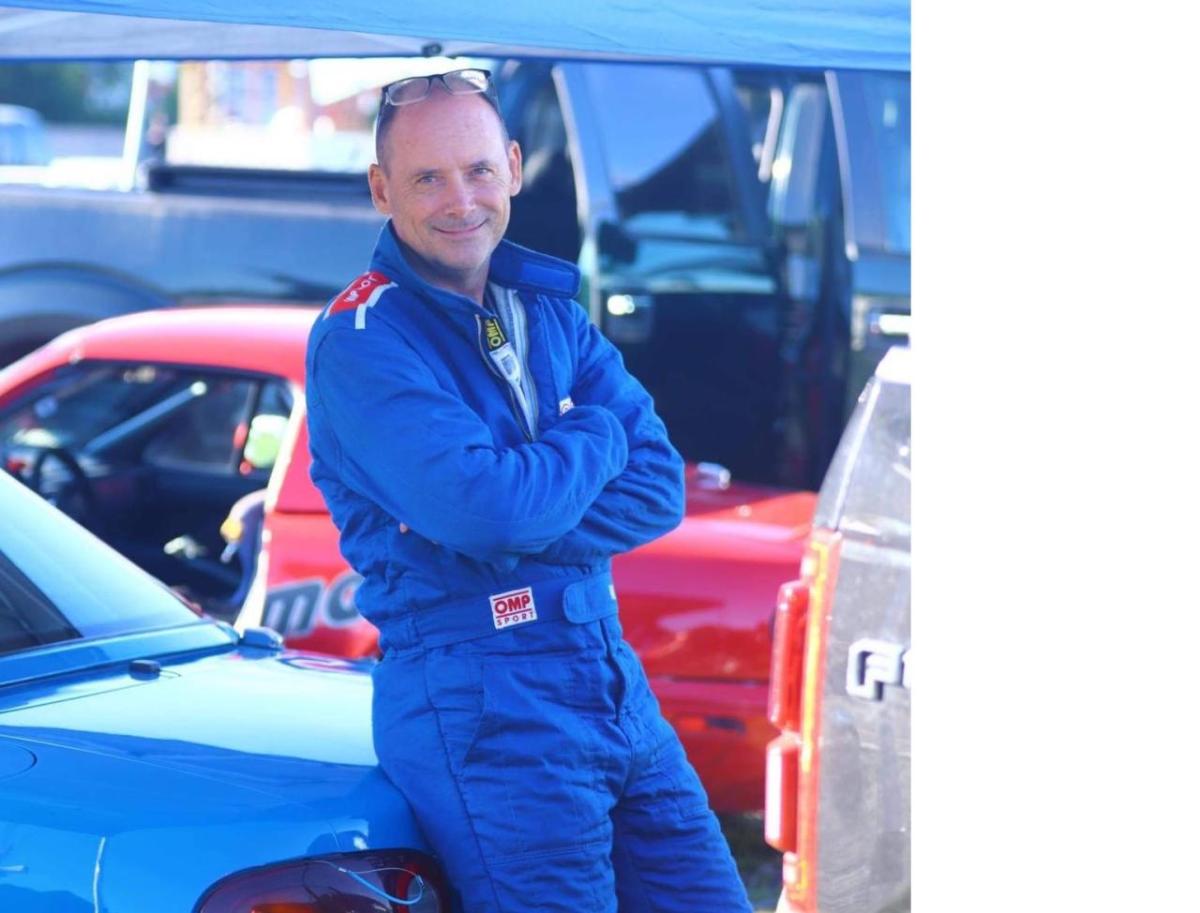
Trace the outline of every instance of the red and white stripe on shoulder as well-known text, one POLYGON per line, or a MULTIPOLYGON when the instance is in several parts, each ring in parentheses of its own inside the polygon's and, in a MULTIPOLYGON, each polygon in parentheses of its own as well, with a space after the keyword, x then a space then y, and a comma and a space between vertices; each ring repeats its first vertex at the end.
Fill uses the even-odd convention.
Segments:
POLYGON ((372 270, 360 276, 332 301, 328 307, 325 316, 327 318, 341 312, 353 309, 357 310, 355 324, 356 328, 361 329, 365 326, 365 311, 376 304, 384 292, 396 285, 386 275, 372 270))

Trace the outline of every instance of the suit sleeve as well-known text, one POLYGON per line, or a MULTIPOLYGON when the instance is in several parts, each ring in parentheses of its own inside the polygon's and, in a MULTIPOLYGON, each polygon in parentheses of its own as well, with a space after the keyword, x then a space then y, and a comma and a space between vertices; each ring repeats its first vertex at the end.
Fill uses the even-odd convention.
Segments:
POLYGON ((477 560, 502 560, 516 553, 536 554, 577 526, 608 481, 618 476, 628 460, 625 430, 613 413, 597 405, 573 410, 536 442, 514 447, 498 447, 487 425, 457 397, 442 389, 413 349, 391 333, 336 328, 319 341, 310 361, 309 396, 318 398, 323 419, 333 437, 343 482, 425 537, 477 560))
POLYGON ((576 526, 539 556, 542 560, 564 564, 587 563, 608 558, 649 542, 673 529, 681 522, 684 512, 683 459, 669 441, 665 426, 654 410, 651 395, 625 368, 621 355, 579 307, 575 308, 576 330, 579 341, 579 365, 572 398, 576 406, 563 417, 567 418, 580 409, 600 407, 618 418, 628 441, 628 460, 621 473, 607 483, 576 526))

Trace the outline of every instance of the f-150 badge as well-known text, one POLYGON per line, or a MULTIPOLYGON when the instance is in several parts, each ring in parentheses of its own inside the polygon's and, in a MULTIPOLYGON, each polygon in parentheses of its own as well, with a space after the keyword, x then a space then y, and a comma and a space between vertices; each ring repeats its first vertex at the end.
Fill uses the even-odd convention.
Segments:
POLYGON ((884 685, 896 685, 909 689, 909 649, 892 643, 874 639, 860 639, 852 644, 849 649, 846 680, 846 692, 852 696, 871 701, 882 701, 884 685))

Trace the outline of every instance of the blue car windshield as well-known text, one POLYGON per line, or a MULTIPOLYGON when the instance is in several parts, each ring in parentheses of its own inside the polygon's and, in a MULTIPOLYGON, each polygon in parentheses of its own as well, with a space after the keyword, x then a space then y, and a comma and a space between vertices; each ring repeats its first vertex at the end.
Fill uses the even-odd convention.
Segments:
POLYGON ((189 624, 204 624, 173 592, 13 479, 0 472, 0 655, 74 639, 101 637, 189 624))

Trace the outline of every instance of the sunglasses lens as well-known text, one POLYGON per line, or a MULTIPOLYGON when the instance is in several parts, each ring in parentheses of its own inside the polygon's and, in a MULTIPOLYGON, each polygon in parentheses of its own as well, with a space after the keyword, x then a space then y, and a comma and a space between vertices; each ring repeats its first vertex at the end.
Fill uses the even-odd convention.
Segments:
POLYGON ((470 94, 486 92, 489 87, 489 75, 485 70, 471 69, 467 69, 444 74, 443 81, 449 91, 453 94, 470 94))
POLYGON ((428 93, 430 85, 430 77, 415 77, 415 78, 400 80, 387 88, 387 99, 390 104, 401 106, 422 100, 428 93))
POLYGON ((423 100, 429 93, 434 80, 440 80, 448 92, 457 95, 487 93, 491 91, 490 75, 487 70, 475 69, 466 69, 439 75, 415 77, 400 80, 384 88, 387 103, 396 106, 402 106, 423 100))

